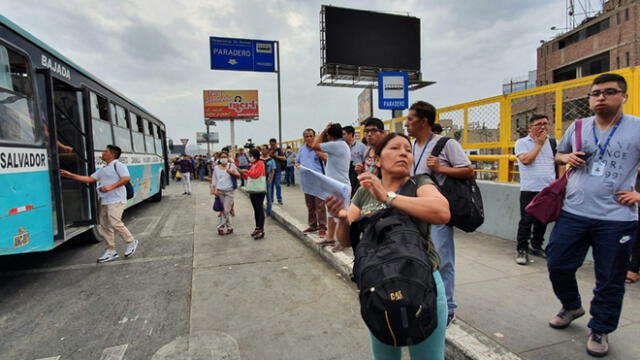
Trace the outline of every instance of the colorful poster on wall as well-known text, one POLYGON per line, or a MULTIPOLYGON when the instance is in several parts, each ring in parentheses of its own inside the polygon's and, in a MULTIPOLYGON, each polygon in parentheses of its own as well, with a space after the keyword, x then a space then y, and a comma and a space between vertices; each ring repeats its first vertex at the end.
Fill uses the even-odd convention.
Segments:
POLYGON ((258 90, 204 90, 203 94, 204 106, 204 117, 221 120, 230 119, 249 119, 258 120, 259 116, 258 95, 258 90))

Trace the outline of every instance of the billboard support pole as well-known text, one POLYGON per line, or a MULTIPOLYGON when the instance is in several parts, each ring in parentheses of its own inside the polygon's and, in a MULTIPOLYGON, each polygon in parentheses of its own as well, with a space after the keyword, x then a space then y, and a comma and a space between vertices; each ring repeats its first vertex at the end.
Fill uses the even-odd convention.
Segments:
POLYGON ((207 142, 207 156, 210 156, 210 143, 208 137, 209 132, 210 134, 209 128, 210 130, 210 126, 208 125, 206 125, 207 142))
POLYGON ((279 41, 277 40, 275 41, 277 48, 277 55, 276 53, 277 59, 277 83, 278 105, 278 140, 280 145, 282 142, 282 127, 281 106, 281 95, 280 74, 281 70, 280 63, 280 58, 279 54, 280 52, 280 48, 279 41))
POLYGON ((230 119, 230 132, 231 150, 234 150, 235 148, 235 124, 234 119, 230 119))

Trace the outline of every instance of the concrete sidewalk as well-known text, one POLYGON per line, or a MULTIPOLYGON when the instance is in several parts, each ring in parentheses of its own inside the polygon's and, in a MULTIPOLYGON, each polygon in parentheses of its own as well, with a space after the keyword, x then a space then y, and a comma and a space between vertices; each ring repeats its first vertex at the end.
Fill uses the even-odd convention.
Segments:
MULTIPOLYGON (((561 307, 554 295, 548 277, 545 260, 533 256, 530 265, 520 266, 515 263, 515 242, 479 233, 468 234, 460 231, 455 234, 457 258, 456 300, 459 304, 457 311, 458 320, 448 329, 447 340, 451 351, 467 352, 468 358, 493 359, 593 359, 585 352, 589 315, 577 320, 566 330, 554 330, 547 325, 548 321, 561 307)), ((640 340, 640 284, 627 285, 623 310, 618 330, 609 336, 610 352, 607 358, 625 360, 640 359, 640 355, 636 341, 640 340)), ((316 236, 302 236, 301 231, 306 225, 307 210, 304 201, 304 197, 297 186, 289 187, 283 186, 284 206, 274 205, 274 218, 282 223, 312 247, 316 236)), ((586 262, 577 274, 584 307, 588 309, 595 281, 593 265, 586 262)), ((350 271, 353 259, 350 249, 336 255, 325 249, 319 249, 318 253, 335 267, 345 273, 350 271)))

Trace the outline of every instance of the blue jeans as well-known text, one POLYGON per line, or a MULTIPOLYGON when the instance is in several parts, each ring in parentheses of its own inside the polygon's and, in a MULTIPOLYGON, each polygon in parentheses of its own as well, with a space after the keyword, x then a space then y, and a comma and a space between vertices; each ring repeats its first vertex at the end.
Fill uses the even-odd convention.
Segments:
POLYGON ((274 175, 274 180, 272 184, 269 184, 269 188, 270 190, 268 195, 268 199, 272 204, 274 199, 273 197, 275 192, 276 193, 277 201, 282 204, 282 192, 281 183, 282 173, 280 172, 275 172, 274 175))
POLYGON ((613 332, 617 327, 621 312, 623 299, 625 291, 625 281, 627 269, 638 225, 638 221, 610 221, 590 219, 563 211, 557 221, 553 230, 546 250, 549 275, 555 294, 566 310, 575 310, 582 306, 575 274, 578 268, 582 265, 589 248, 592 247, 593 253, 596 282, 590 309, 591 319, 587 327, 597 332, 606 333, 613 332))
POLYGON ((270 182, 267 175, 267 184, 266 205, 265 209, 266 215, 270 216, 271 215, 273 199, 273 190, 274 192, 273 184, 270 184, 270 182))
POLYGON ((200 167, 199 170, 199 179, 202 181, 204 181, 205 173, 205 169, 204 167, 200 167))
MULTIPOLYGON (((432 334, 422 342, 408 347, 412 359, 444 360, 445 348, 445 337, 447 318, 447 301, 444 292, 444 285, 439 272, 434 270, 433 275, 436 284, 437 294, 437 309, 438 325, 432 334)), ((375 360, 397 360, 401 359, 401 347, 395 347, 380 342, 374 335, 370 333, 372 357, 375 360)))
POLYGON ((446 225, 433 225, 431 228, 431 235, 434 245, 440 256, 440 266, 439 271, 442 277, 444 283, 447 299, 448 311, 451 315, 459 305, 454 301, 455 279, 455 247, 453 235, 454 235, 453 227, 446 225))
POLYGON ((295 185, 295 171, 293 166, 287 166, 285 176, 285 181, 287 186, 294 185, 295 185))

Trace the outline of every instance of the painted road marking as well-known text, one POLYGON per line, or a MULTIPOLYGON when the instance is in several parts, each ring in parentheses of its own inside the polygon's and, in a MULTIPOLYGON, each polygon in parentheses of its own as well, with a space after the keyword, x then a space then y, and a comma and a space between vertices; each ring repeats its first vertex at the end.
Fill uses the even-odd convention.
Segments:
POLYGON ((107 348, 104 349, 101 357, 100 360, 122 360, 127 349, 128 345, 129 344, 125 344, 125 345, 116 346, 107 348))
POLYGON ((59 356, 37 359, 35 360, 60 360, 61 356, 59 354, 59 356))

